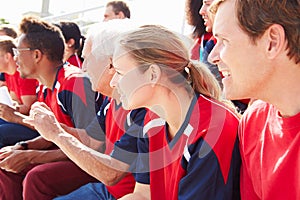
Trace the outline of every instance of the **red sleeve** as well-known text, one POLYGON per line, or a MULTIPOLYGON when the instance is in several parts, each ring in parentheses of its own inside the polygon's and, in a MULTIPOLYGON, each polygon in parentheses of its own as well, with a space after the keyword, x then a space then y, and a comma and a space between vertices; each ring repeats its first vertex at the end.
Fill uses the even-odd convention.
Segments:
POLYGON ((19 81, 20 85, 20 96, 29 95, 36 95, 36 89, 38 85, 38 84, 37 80, 33 79, 22 79, 21 77, 19 81))

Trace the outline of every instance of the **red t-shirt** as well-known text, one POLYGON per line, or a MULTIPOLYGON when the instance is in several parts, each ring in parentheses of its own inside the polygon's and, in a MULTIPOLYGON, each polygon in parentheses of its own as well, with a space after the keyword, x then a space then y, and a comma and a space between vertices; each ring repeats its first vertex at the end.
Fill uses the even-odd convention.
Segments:
POLYGON ((285 118, 281 117, 279 112, 274 106, 257 99, 246 111, 243 116, 241 122, 239 134, 240 140, 240 148, 242 160, 241 179, 241 193, 242 199, 256 200, 263 199, 265 200, 300 199, 300 133, 300 112, 294 116, 285 118))
POLYGON ((18 99, 19 103, 23 103, 21 99, 21 96, 30 95, 36 95, 36 89, 38 85, 38 81, 34 79, 24 79, 20 77, 20 74, 17 70, 14 75, 9 75, 5 73, 5 79, 7 87, 10 92, 13 91, 16 95, 18 99))

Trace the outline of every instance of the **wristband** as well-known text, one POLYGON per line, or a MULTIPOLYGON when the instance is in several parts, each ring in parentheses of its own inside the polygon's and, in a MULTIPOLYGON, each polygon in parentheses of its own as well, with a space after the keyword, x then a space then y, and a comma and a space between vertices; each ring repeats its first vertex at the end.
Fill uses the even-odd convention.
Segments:
POLYGON ((24 150, 28 150, 28 143, 27 143, 23 141, 19 142, 17 144, 23 147, 24 150))

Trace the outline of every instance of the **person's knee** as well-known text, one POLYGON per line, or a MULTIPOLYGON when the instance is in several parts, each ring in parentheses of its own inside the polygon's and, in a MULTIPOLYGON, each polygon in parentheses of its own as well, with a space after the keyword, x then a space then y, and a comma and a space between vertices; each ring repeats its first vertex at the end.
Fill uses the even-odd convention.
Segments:
POLYGON ((42 165, 35 167, 28 172, 23 182, 23 186, 25 190, 25 188, 30 188, 39 187, 44 183, 47 181, 45 176, 43 172, 44 170, 42 165))

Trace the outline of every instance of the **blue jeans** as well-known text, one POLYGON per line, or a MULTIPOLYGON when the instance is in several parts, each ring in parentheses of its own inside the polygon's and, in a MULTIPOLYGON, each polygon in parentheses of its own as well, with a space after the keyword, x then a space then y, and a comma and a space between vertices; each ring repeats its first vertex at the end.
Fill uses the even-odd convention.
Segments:
POLYGON ((8 122, 2 119, 0 119, 0 148, 7 146, 13 145, 20 141, 24 141, 32 139, 40 135, 39 134, 37 131, 36 131, 25 126, 19 124, 13 123, 8 122))
POLYGON ((102 183, 101 182, 98 182, 94 183, 89 183, 72 192, 67 195, 61 196, 53 199, 56 200, 80 200, 84 199, 89 200, 116 200, 107 190, 106 186, 102 183))

